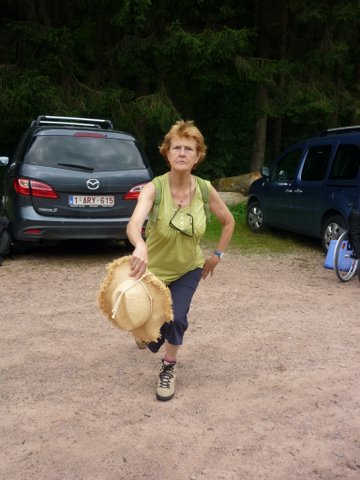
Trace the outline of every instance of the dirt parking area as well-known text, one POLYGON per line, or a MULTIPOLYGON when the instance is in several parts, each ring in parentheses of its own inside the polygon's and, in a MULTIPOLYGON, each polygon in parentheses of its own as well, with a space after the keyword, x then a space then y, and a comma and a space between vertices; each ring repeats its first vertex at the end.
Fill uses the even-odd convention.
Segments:
POLYGON ((359 282, 355 279, 347 284, 340 283, 333 272, 323 269, 323 256, 320 250, 307 250, 285 255, 244 255, 240 252, 230 252, 218 266, 215 276, 202 282, 196 294, 190 316, 190 327, 178 363, 176 396, 171 402, 158 402, 154 396, 161 355, 138 349, 131 336, 112 327, 96 307, 97 290, 105 274, 105 264, 127 251, 113 247, 85 248, 70 248, 37 250, 6 261, 0 269, 0 390, 0 479, 5 480, 262 480, 355 480, 360 478, 360 347, 359 282))

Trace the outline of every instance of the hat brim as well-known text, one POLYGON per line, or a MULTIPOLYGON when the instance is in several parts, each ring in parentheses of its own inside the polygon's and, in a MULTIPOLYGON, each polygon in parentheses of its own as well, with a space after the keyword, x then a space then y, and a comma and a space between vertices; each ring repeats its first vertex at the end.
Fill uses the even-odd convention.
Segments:
MULTIPOLYGON (((160 328, 165 323, 171 322, 173 318, 172 302, 170 290, 164 283, 153 274, 147 270, 142 278, 153 300, 153 306, 151 316, 145 324, 131 332, 136 338, 147 343, 158 340, 160 336, 160 328)), ((107 273, 100 286, 98 293, 98 305, 100 309, 111 323, 118 328, 121 328, 112 317, 112 293, 118 284, 127 278, 131 278, 130 275, 131 272, 130 265, 131 256, 124 256, 113 261, 106 266, 107 273)))

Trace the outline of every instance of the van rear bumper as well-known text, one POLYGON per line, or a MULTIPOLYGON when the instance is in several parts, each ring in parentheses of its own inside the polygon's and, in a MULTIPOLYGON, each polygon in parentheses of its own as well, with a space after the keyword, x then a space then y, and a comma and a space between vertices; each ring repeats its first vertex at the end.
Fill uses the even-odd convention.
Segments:
POLYGON ((65 240, 79 239, 126 240, 126 228, 129 221, 130 217, 123 218, 101 219, 72 219, 59 217, 55 218, 42 217, 37 215, 38 218, 27 219, 23 219, 11 222, 10 229, 14 240, 25 242, 38 242, 44 240, 60 241, 65 240))

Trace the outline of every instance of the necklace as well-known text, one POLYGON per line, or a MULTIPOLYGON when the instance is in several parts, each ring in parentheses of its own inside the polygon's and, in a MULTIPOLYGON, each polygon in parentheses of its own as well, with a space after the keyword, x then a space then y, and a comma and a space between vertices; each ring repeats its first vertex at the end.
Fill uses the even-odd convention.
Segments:
MULTIPOLYGON (((192 199, 191 190, 191 177, 190 175, 189 182, 189 201, 190 213, 191 211, 191 203, 192 199)), ((171 174, 169 174, 169 177, 170 191, 173 199, 176 200, 175 197, 173 188, 171 180, 171 174)), ((178 208, 181 208, 185 200, 186 192, 178 201, 177 199, 178 208)))

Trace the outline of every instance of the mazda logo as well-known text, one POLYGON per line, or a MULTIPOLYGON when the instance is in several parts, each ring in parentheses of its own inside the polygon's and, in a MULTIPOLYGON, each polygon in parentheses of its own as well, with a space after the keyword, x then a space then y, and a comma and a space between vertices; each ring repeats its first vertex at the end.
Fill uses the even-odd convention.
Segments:
POLYGON ((89 190, 97 190, 99 188, 100 184, 99 180, 95 179, 90 179, 88 180, 87 180, 86 184, 89 190))

